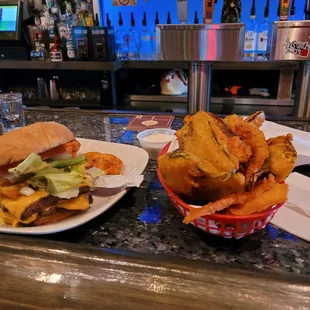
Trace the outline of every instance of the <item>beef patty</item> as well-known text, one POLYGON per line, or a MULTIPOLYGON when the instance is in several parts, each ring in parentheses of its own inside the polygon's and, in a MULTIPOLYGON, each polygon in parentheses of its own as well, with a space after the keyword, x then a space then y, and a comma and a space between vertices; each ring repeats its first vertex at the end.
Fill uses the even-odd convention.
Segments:
MULTIPOLYGON (((21 216, 21 220, 25 220, 34 214, 42 212, 49 207, 54 205, 59 201, 64 199, 52 196, 48 196, 43 198, 42 198, 28 206, 21 216)), ((90 187, 88 186, 84 186, 79 188, 79 195, 86 194, 90 192, 90 187)))
MULTIPOLYGON (((55 204, 59 201, 64 199, 56 197, 50 195, 42 198, 28 206, 25 210, 21 216, 21 220, 25 220, 30 217, 34 214, 37 213, 42 213, 45 215, 48 215, 43 212, 46 211, 52 206, 55 208, 50 209, 48 213, 52 213, 56 211, 56 209, 55 204)), ((90 187, 88 186, 84 186, 79 188, 79 195, 88 194, 88 198, 90 203, 94 202, 90 193, 90 187)), ((8 211, 4 206, 0 205, 0 206, 4 212, 8 212, 8 211)))

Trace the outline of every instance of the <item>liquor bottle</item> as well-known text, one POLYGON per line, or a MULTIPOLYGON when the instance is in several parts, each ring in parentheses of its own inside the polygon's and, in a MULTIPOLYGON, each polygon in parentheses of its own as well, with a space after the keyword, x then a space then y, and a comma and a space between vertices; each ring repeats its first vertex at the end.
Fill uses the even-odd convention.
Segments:
POLYGON ((246 28, 245 38, 244 47, 244 60, 251 60, 251 61, 255 60, 256 55, 257 43, 257 26, 255 14, 255 0, 253 0, 252 5, 251 11, 250 22, 246 28))
POLYGON ((99 26, 100 25, 98 13, 95 14, 94 26, 99 26))
POLYGON ((111 27, 111 21, 109 17, 109 15, 107 12, 106 17, 106 23, 107 27, 111 27))
POLYGON ((81 1, 79 10, 77 14, 78 18, 79 26, 86 26, 90 27, 94 26, 93 18, 92 14, 88 11, 87 4, 85 1, 81 1))
POLYGON ((131 13, 131 18, 130 22, 131 26, 128 32, 128 59, 131 60, 139 60, 138 37, 137 39, 134 15, 135 14, 131 13))
POLYGON ((152 32, 151 37, 151 58, 152 60, 156 60, 157 59, 156 48, 156 27, 159 23, 159 19, 158 12, 156 12, 155 15, 155 26, 152 32))
POLYGON ((264 20, 258 32, 257 54, 257 59, 260 60, 267 60, 268 39, 269 35, 269 27, 268 23, 269 11, 269 0, 267 0, 266 6, 264 12, 264 20))
POLYGON ((65 16, 61 16, 60 21, 57 26, 58 30, 58 35, 60 40, 62 44, 65 44, 68 36, 68 31, 67 24, 68 26, 68 21, 65 20, 65 16))
POLYGON ((309 0, 305 0, 304 15, 305 13, 305 20, 310 20, 310 2, 309 0))
POLYGON ((194 24, 199 24, 198 13, 199 12, 195 11, 194 20, 194 24))
POLYGON ((221 23, 240 23, 241 19, 241 15, 242 7, 241 0, 224 0, 224 3, 222 9, 221 19, 221 23))
POLYGON ((40 45, 39 34, 37 33, 35 34, 34 45, 34 49, 30 51, 31 59, 31 60, 38 61, 43 61, 48 59, 48 54, 44 47, 40 45))
POLYGON ((71 61, 75 60, 75 52, 74 45, 73 41, 72 28, 71 24, 67 24, 67 35, 66 48, 67 60, 71 61))
POLYGON ((168 12, 167 17, 167 24, 171 24, 171 19, 170 12, 168 12))
POLYGON ((125 38, 122 15, 123 14, 119 13, 119 18, 118 23, 119 27, 115 35, 116 47, 116 51, 117 59, 123 60, 127 60, 128 58, 128 50, 125 38))
POLYGON ((295 20, 295 10, 296 12, 295 0, 292 0, 292 2, 290 12, 290 20, 293 21, 295 20))
POLYGON ((142 23, 142 29, 140 33, 140 47, 139 51, 140 55, 140 60, 150 60, 151 58, 151 36, 147 28, 147 22, 146 13, 144 12, 142 23))
POLYGON ((51 47, 50 52, 50 60, 55 62, 59 62, 64 60, 64 51, 63 47, 60 43, 57 35, 55 35, 54 40, 54 45, 51 47))

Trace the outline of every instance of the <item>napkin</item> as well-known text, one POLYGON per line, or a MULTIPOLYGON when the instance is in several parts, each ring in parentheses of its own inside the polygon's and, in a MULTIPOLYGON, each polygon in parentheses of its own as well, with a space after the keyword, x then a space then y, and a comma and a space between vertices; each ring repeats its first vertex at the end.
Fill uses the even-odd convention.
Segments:
POLYGON ((284 206, 279 209, 275 215, 271 223, 278 227, 283 229, 294 235, 303 239, 310 242, 310 203, 309 205, 310 197, 310 178, 309 178, 298 173, 292 173, 286 180, 286 182, 289 186, 289 190, 288 199, 284 206))
POLYGON ((290 132, 293 136, 293 144, 297 152, 297 157, 296 166, 304 165, 306 164, 310 164, 310 133, 303 131, 295 129, 272 122, 268 121, 265 121, 260 129, 264 132, 266 139, 277 136, 281 135, 285 135, 290 132))

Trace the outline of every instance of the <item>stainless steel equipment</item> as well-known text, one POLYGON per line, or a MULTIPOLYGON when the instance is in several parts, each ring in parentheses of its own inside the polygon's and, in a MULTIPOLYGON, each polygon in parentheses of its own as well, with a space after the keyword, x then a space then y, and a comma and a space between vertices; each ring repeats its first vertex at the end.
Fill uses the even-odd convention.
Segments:
POLYGON ((157 51, 157 57, 159 60, 178 61, 190 61, 189 82, 188 111, 193 114, 201 109, 205 110, 209 110, 211 90, 211 79, 212 73, 210 64, 205 61, 237 61, 242 59, 243 52, 245 28, 243 24, 214 24, 210 25, 202 24, 186 25, 182 25, 158 25, 156 29, 157 51))
POLYGON ((300 65, 298 80, 295 109, 295 116, 300 117, 310 117, 310 64, 309 62, 305 62, 300 65))
POLYGON ((60 95, 59 82, 58 77, 56 77, 54 76, 50 81, 50 99, 53 100, 58 100, 60 99, 60 95))
POLYGON ((190 67, 189 74, 190 78, 189 83, 189 96, 191 104, 189 104, 188 108, 188 112, 192 114, 200 110, 210 111, 211 87, 212 68, 210 63, 193 62, 190 67))
POLYGON ((40 100, 48 100, 49 98, 48 92, 47 90, 47 86, 44 79, 42 78, 37 78, 37 98, 40 100))
POLYGON ((157 38, 157 54, 159 60, 188 61, 237 61, 242 59, 243 54, 245 29, 244 24, 232 24, 202 24, 170 25, 157 25, 156 34, 157 38))
POLYGON ((270 58, 273 60, 310 60, 310 21, 291 21, 287 22, 273 22, 273 28, 270 58))
MULTIPOLYGON (((274 22, 273 29, 271 49, 271 60, 295 60, 302 61, 298 73, 298 82, 296 95, 294 115, 298 117, 310 117, 310 64, 307 62, 310 61, 310 20, 304 21, 274 22)), ((286 99, 285 89, 290 90, 292 85, 291 75, 288 75, 287 81, 281 84, 285 87, 279 88, 279 92, 283 93, 283 95, 278 95, 279 99, 286 99)), ((285 75, 283 75, 284 79, 285 75)))

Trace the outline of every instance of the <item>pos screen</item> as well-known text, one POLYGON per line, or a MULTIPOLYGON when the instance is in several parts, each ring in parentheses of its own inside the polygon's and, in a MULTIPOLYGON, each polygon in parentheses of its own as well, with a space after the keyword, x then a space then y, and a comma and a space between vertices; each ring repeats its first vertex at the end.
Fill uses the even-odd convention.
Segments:
POLYGON ((15 32, 17 31, 18 17, 18 6, 16 5, 1 5, 1 1, 0 4, 0 32, 15 32))

